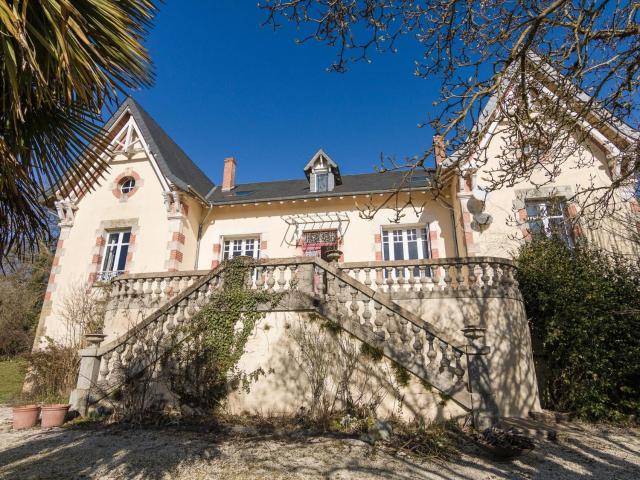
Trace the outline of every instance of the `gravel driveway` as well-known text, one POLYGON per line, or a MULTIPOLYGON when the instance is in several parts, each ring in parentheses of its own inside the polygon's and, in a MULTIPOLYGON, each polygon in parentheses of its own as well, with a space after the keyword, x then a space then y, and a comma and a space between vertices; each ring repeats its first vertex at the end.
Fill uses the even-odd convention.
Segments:
POLYGON ((79 427, 42 430, 13 431, 9 429, 10 413, 9 408, 0 408, 0 479, 190 479, 313 479, 318 478, 341 479, 522 479, 640 479, 640 430, 573 424, 558 427, 558 442, 548 441, 543 435, 536 440, 537 446, 532 452, 512 462, 494 462, 470 445, 465 446, 460 457, 450 461, 421 461, 405 456, 395 456, 357 440, 318 436, 236 435, 221 435, 201 429, 165 428, 129 428, 121 426, 101 427, 79 427))

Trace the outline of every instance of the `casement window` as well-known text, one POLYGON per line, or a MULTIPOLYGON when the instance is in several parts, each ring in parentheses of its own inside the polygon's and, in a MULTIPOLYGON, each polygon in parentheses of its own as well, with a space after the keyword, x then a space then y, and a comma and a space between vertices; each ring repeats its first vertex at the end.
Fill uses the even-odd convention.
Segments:
POLYGON ((565 203, 557 199, 549 199, 547 200, 528 200, 526 204, 527 221, 528 230, 532 236, 545 236, 549 238, 553 236, 562 239, 568 246, 573 247, 573 240, 565 203))
POLYGON ((104 252, 101 270, 99 273, 98 278, 104 282, 120 274, 124 273, 126 265, 131 236, 131 229, 126 230, 112 231, 107 233, 107 240, 104 252))
POLYGON ((316 188, 315 191, 318 192, 325 192, 329 191, 329 173, 322 173, 318 172, 320 173, 315 173, 316 188))
POLYGON ((232 259, 239 256, 245 256, 252 257, 259 260, 260 250, 260 238, 238 238, 236 239, 225 239, 223 245, 222 259, 225 260, 232 259))
MULTIPOLYGON (((428 227, 419 228, 400 229, 383 229, 382 234, 383 260, 388 261, 426 259, 430 258, 430 249, 428 227)), ((430 275, 430 268, 414 268, 414 276, 430 275)), ((407 268, 403 273, 398 269, 394 269, 394 275, 400 275, 401 273, 406 277, 409 273, 407 268)))

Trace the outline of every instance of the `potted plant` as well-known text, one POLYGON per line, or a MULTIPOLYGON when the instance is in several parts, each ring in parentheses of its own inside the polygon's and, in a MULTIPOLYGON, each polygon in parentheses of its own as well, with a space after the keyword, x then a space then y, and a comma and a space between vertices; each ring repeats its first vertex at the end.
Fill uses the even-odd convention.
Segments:
POLYGON ((31 428, 36 425, 40 411, 40 407, 36 405, 21 405, 13 407, 13 429, 17 430, 22 429, 31 428))
POLYGON ((41 424, 42 428, 49 428, 62 426, 66 418, 70 405, 68 404, 49 404, 41 406, 41 424))
POLYGON ((343 253, 341 250, 335 249, 330 249, 325 252, 325 257, 329 263, 337 262, 339 260, 343 253))

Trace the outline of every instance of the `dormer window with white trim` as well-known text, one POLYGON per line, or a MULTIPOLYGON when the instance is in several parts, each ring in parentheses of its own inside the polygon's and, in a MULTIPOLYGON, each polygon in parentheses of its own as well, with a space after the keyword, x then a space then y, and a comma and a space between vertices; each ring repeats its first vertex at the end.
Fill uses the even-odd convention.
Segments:
POLYGON ((325 192, 329 191, 329 172, 319 172, 315 174, 316 187, 315 190, 317 192, 325 192))
POLYGON ((304 170, 309 182, 309 186, 310 192, 329 192, 334 190, 335 186, 342 183, 338 166, 321 148, 307 164, 304 170))

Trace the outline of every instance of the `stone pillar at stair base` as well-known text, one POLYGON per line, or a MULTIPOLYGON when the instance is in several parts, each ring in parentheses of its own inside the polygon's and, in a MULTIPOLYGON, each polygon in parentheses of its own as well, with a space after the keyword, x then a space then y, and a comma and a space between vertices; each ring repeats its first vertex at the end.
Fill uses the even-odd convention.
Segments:
POLYGON ((88 412, 88 401, 90 393, 92 387, 96 385, 98 378, 101 358, 98 354, 98 348, 95 346, 79 351, 81 357, 80 366, 76 388, 71 393, 69 402, 71 405, 71 409, 76 411, 85 416, 88 412))
POLYGON ((466 348, 469 384, 472 400, 472 409, 473 423, 475 428, 480 431, 495 425, 499 417, 499 411, 495 401, 491 385, 489 367, 487 359, 490 351, 490 347, 485 345, 485 336, 486 328, 478 326, 468 326, 462 329, 464 336, 470 341, 466 348))

